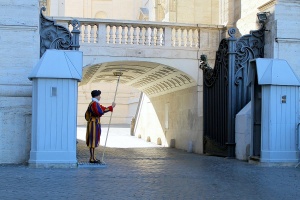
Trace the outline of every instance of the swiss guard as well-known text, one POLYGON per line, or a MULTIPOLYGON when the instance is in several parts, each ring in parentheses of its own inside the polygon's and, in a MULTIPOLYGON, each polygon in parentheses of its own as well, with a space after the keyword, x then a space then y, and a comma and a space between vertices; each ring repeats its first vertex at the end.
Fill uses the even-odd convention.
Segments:
POLYGON ((92 163, 101 163, 101 161, 96 158, 94 152, 96 147, 98 147, 100 143, 101 129, 100 117, 104 114, 108 112, 113 112, 113 109, 116 105, 114 101, 111 106, 105 107, 100 104, 101 95, 101 91, 99 90, 94 90, 91 92, 92 100, 87 109, 85 114, 85 118, 87 122, 86 137, 86 145, 89 147, 90 151, 90 157, 89 162, 92 163))

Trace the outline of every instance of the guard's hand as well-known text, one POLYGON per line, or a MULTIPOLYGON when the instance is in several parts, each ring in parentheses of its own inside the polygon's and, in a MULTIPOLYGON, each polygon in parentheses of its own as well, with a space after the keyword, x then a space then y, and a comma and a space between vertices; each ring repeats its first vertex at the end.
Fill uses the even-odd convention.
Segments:
POLYGON ((117 105, 116 104, 115 102, 112 102, 112 106, 113 108, 117 105))

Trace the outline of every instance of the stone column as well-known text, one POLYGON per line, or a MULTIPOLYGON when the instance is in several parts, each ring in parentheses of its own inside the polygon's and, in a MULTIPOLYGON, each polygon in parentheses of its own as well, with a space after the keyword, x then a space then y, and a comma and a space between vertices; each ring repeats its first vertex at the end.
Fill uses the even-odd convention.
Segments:
POLYGON ((39 42, 38 25, 39 3, 35 0, 28 0, 24 1, 0 1, 1 22, 0 27, 0 42, 1 46, 0 51, 0 117, 0 163, 9 164, 17 164, 26 163, 29 157, 31 132, 31 83, 27 78, 27 74, 29 74, 32 68, 39 58, 39 42), (22 17, 19 13, 22 12, 22 17))

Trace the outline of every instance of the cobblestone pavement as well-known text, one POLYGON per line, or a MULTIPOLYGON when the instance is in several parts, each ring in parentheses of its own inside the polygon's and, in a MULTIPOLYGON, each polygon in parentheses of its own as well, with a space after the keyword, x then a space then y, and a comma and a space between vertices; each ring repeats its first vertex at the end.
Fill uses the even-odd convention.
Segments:
MULTIPOLYGON (((105 160, 107 164, 105 168, 86 168, 58 169, 54 168, 42 169, 30 168, 24 165, 0 165, 0 200, 13 199, 115 199, 184 199, 222 199, 255 200, 259 199, 268 200, 292 200, 300 198, 300 169, 293 167, 267 167, 251 164, 233 159, 229 159, 195 154, 171 148, 150 147, 145 148, 128 148, 106 147, 105 160)), ((84 141, 78 139, 78 161, 87 161, 89 153, 84 141)), ((128 140, 133 139, 145 144, 145 142, 128 135, 128 140)), ((102 146, 97 149, 98 159, 102 153, 102 146)), ((113 136, 109 139, 113 140, 113 136)))

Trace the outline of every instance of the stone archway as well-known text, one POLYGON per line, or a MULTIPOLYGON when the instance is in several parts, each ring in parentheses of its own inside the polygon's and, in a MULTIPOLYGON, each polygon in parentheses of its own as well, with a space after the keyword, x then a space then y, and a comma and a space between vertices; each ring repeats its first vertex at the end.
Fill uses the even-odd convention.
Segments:
MULTIPOLYGON (((90 100, 90 92, 94 87, 111 88, 112 91, 106 90, 106 93, 112 93, 108 96, 113 96, 117 77, 113 76, 113 72, 122 71, 121 84, 135 88, 135 90, 141 91, 146 94, 153 106, 158 118, 158 124, 140 129, 145 132, 141 133, 145 140, 149 136, 156 135, 150 140, 155 142, 159 138, 166 141, 164 146, 170 146, 171 141, 177 140, 174 147, 182 149, 187 149, 189 144, 193 143, 195 152, 202 153, 202 139, 201 107, 201 92, 198 91, 197 85, 197 81, 189 75, 175 68, 158 63, 142 61, 117 61, 113 62, 100 63, 84 67, 82 81, 79 85, 79 97, 81 96, 79 112, 84 110, 90 100), (159 132, 155 126, 161 126, 159 132), (151 134, 149 130, 153 130, 151 134), (183 119, 179 119, 183 116, 183 119)), ((78 115, 78 122, 83 119, 83 116, 78 115)))

